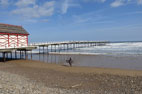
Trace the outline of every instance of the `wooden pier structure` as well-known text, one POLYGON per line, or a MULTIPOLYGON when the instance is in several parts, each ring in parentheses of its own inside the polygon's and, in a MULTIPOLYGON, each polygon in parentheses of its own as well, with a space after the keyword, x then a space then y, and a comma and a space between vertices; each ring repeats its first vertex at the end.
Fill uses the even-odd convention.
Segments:
POLYGON ((31 51, 31 58, 32 58, 32 50, 38 48, 34 46, 27 46, 27 47, 18 47, 18 48, 2 48, 2 49, 0 49, 0 52, 2 54, 2 58, 4 63, 8 59, 8 56, 10 55, 10 58, 12 60, 13 59, 13 53, 15 57, 14 57, 14 59, 18 59, 17 53, 19 53, 19 56, 20 56, 19 59, 23 59, 24 58, 24 59, 28 59, 27 54, 28 51, 31 51), (25 56, 23 57, 23 56, 25 56), (25 58, 24 57, 25 57, 25 58))
POLYGON ((74 41, 70 42, 56 42, 52 43, 54 42, 50 43, 35 43, 31 44, 26 47, 9 48, 2 48, 1 47, 0 52, 2 55, 2 60, 5 62, 10 54, 10 58, 13 59, 13 58, 15 59, 28 59, 28 54, 30 54, 31 55, 31 59, 32 59, 32 51, 33 49, 37 49, 39 50, 39 54, 49 54, 49 52, 56 52, 65 51, 72 50, 78 48, 82 48, 96 46, 103 46, 107 43, 110 43, 107 41, 74 41), (17 55, 18 52, 18 56, 17 55), (19 58, 17 57, 19 56, 19 58))
POLYGON ((94 46, 102 46, 106 44, 106 43, 110 43, 107 41, 71 41, 67 42, 61 42, 47 43, 34 43, 30 45, 32 46, 36 46, 39 50, 39 54, 48 54, 50 52, 59 52, 65 50, 72 50, 78 48, 82 48, 94 46), (50 50, 49 48, 50 46, 50 50))

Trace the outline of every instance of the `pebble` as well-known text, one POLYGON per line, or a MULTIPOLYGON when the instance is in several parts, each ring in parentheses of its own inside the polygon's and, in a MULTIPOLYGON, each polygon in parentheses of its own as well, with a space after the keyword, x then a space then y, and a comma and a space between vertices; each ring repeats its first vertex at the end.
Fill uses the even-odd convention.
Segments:
MULTIPOLYGON (((38 82, 34 81, 33 82, 27 78, 23 76, 6 72, 0 71, 0 94, 142 94, 142 81, 141 77, 123 77, 117 76, 105 75, 101 77, 101 75, 91 75, 92 78, 90 79, 95 79, 99 80, 101 79, 100 87, 96 90, 91 91, 89 90, 76 89, 72 89, 54 88, 50 88, 45 86, 41 83, 36 83, 38 82), (119 88, 114 88, 112 87, 116 86, 119 88), (108 83, 113 83, 111 84, 106 84, 108 83), (120 87, 121 86, 123 87, 120 87)), ((58 86, 59 85, 55 86, 58 87, 58 86)), ((84 79, 87 80, 89 79, 84 79)), ((79 85, 74 85, 77 86, 79 85)))
POLYGON ((74 90, 61 89, 57 88, 50 88, 46 87, 43 85, 38 83, 37 85, 36 82, 34 82, 28 81, 30 80, 26 78, 18 75, 17 74, 13 74, 5 72, 0 71, 0 94, 91 94, 89 93, 84 93, 80 91, 74 90))

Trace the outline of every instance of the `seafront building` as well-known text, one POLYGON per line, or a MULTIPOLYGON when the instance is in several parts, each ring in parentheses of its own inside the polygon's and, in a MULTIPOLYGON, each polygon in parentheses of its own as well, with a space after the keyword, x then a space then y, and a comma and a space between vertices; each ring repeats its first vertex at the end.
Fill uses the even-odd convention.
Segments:
POLYGON ((8 57, 9 59, 9 54, 11 59, 13 58, 13 54, 14 54, 14 58, 16 59, 18 58, 23 59, 23 58, 27 59, 27 51, 31 51, 37 47, 29 46, 28 45, 28 39, 29 33, 21 26, 6 24, 0 23, 0 51, 3 61, 5 62, 8 57), (17 52, 19 52, 18 56, 17 53, 17 52))
POLYGON ((6 24, 0 23, 0 48, 13 48, 20 47, 24 47, 28 46, 28 37, 29 33, 21 26, 6 24))

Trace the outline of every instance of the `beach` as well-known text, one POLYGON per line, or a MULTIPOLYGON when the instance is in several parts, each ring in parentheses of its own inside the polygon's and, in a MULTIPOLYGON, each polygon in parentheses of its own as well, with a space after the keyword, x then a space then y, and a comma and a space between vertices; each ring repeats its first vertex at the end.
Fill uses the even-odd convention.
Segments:
POLYGON ((43 62, 28 60, 13 60, 5 63, 1 62, 0 65, 0 75, 1 73, 0 82, 0 93, 3 94, 68 94, 119 94, 141 94, 142 92, 142 71, 140 70, 135 70, 107 68, 87 67, 81 67, 77 66, 69 67, 68 65, 56 64, 43 63, 43 62))
POLYGON ((0 94, 142 94, 142 0, 0 0, 0 94))

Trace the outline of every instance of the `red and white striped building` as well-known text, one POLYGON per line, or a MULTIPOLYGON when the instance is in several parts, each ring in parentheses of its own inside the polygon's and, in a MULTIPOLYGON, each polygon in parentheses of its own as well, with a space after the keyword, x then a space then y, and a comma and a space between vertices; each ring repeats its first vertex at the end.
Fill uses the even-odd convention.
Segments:
POLYGON ((4 24, 0 23, 0 48, 11 48, 20 47, 24 47, 28 46, 28 37, 29 33, 21 26, 14 25, 4 24))

